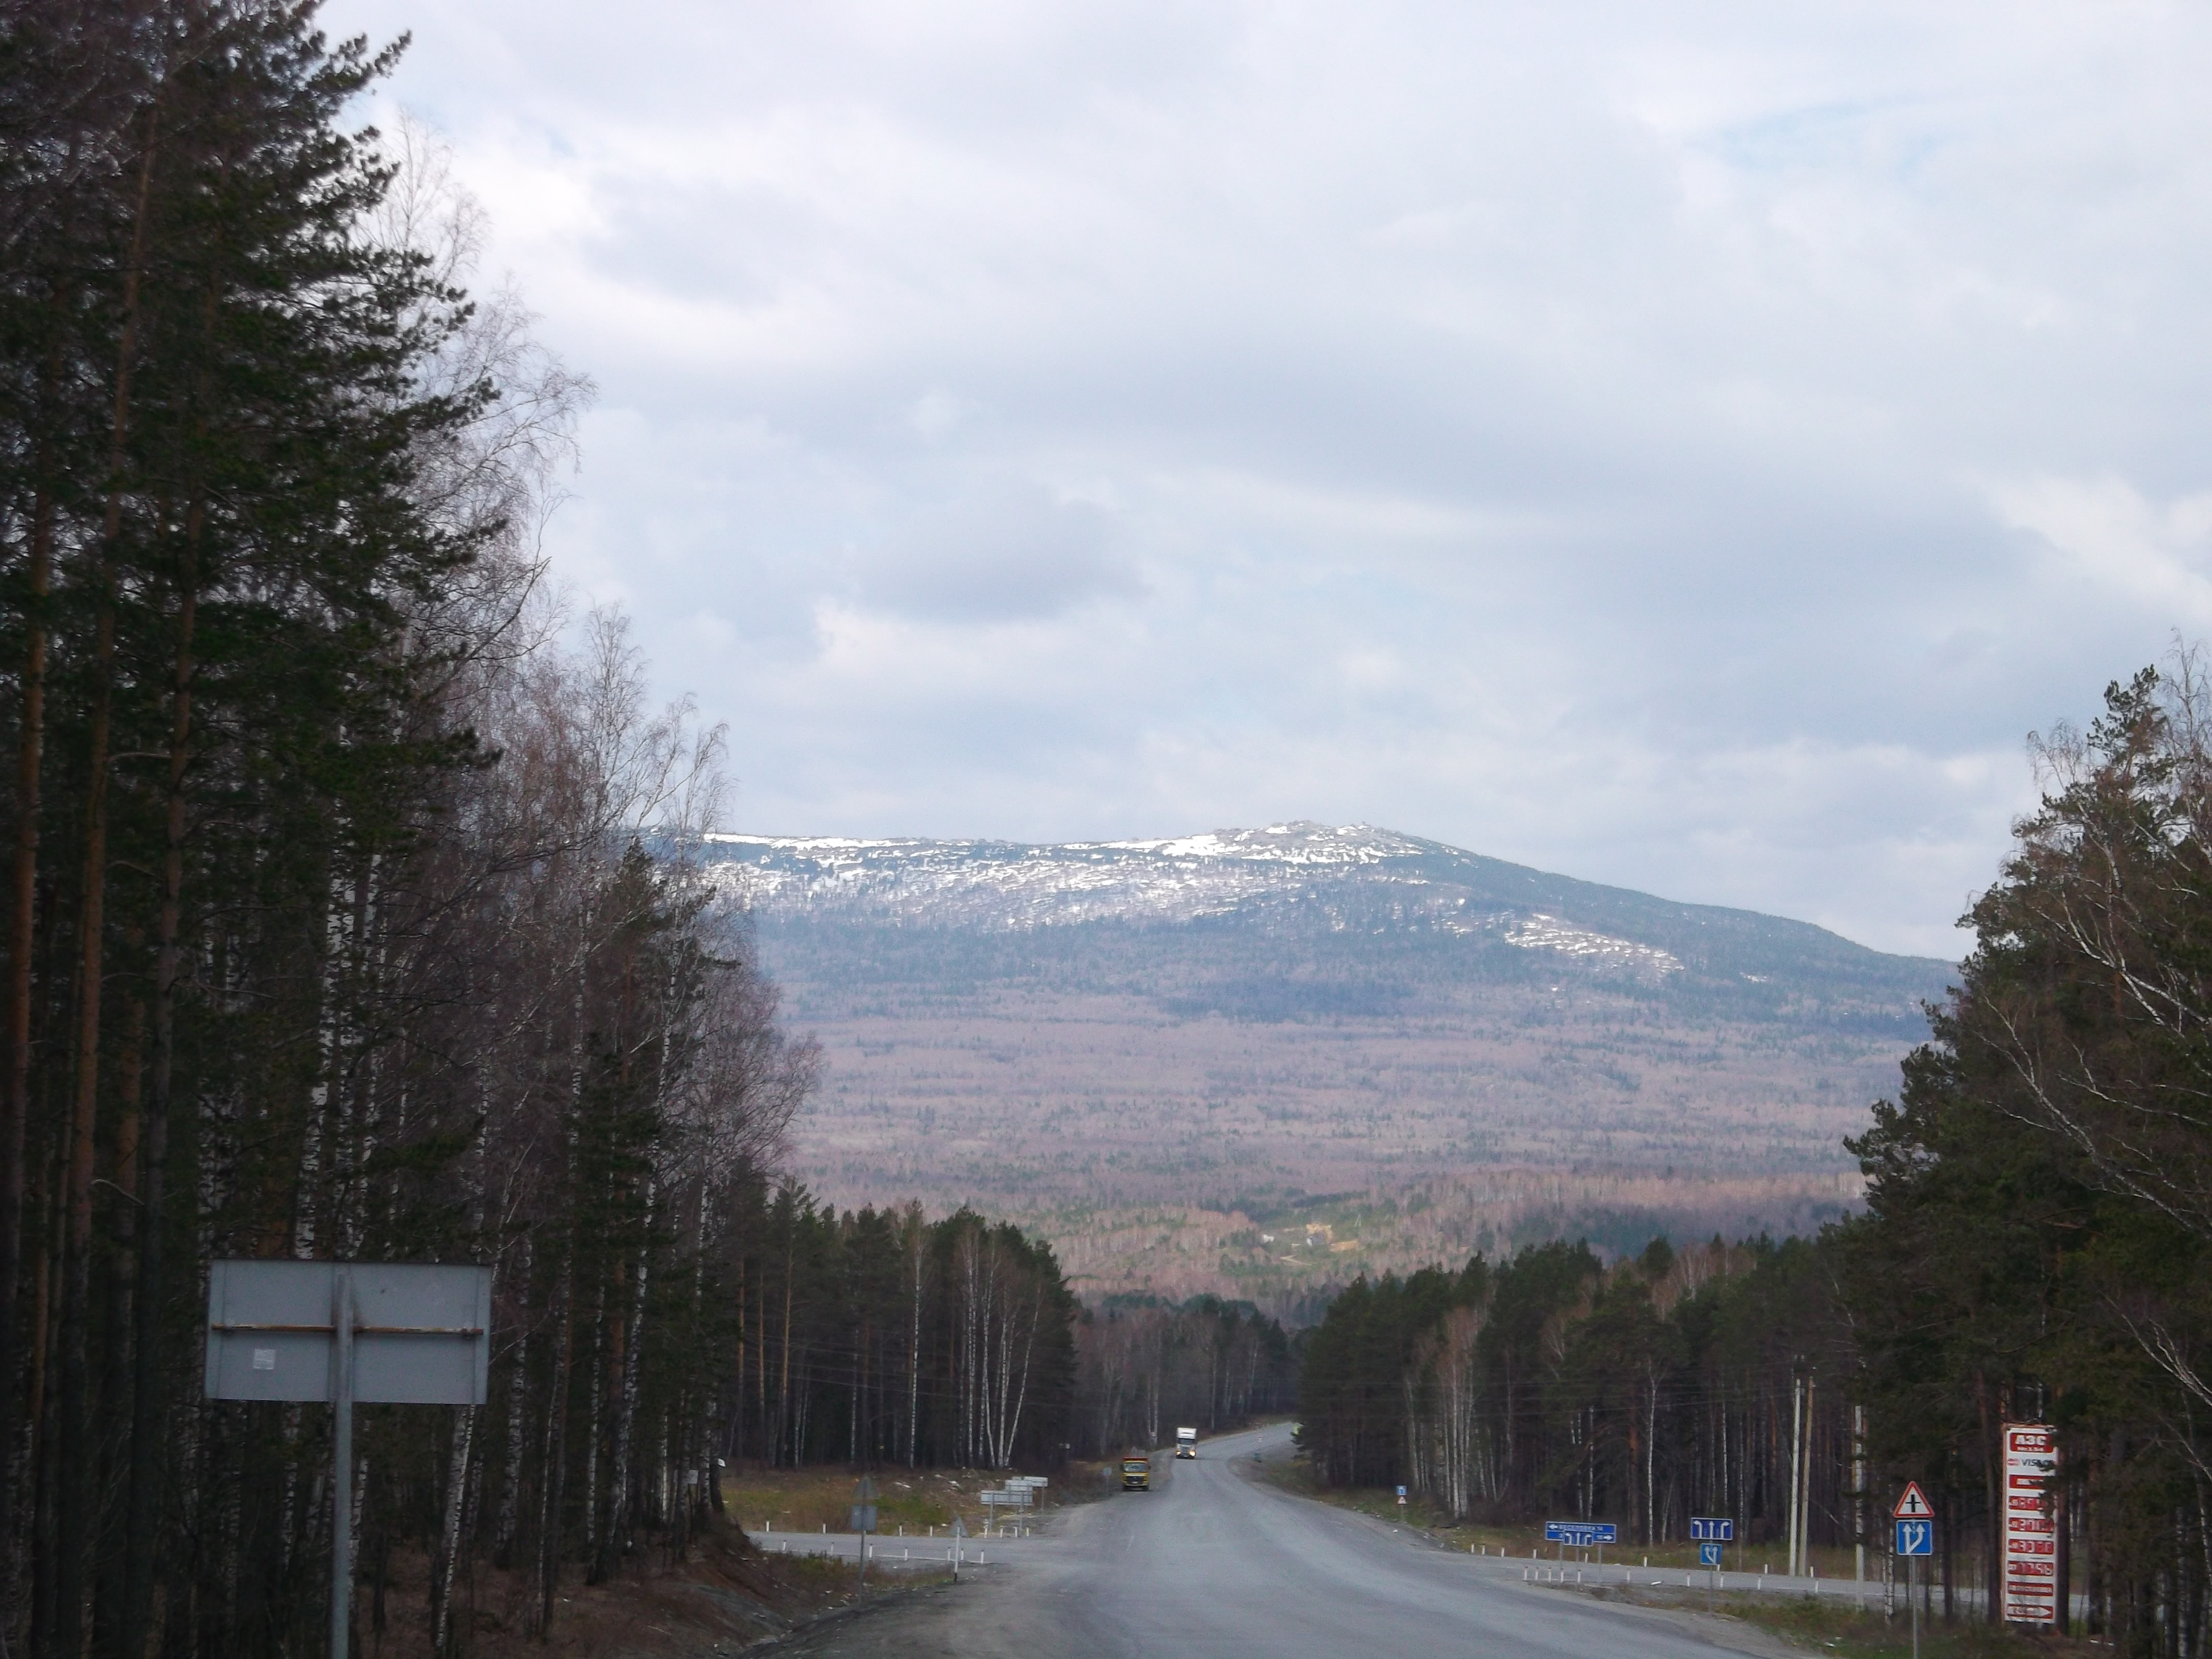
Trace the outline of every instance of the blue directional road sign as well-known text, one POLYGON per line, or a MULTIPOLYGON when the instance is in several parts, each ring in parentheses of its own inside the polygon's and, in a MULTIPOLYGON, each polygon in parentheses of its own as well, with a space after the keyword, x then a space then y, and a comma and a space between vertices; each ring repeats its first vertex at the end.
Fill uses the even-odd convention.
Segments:
POLYGON ((1722 1565, 1723 1546, 1719 1541, 1699 1543, 1699 1565, 1708 1569, 1718 1569, 1722 1565))
POLYGON ((1545 1540, 1577 1547, 1617 1543, 1617 1526, 1613 1523, 1554 1521, 1546 1523, 1545 1540))
POLYGON ((1895 1523, 1895 1554, 1903 1557, 1926 1557, 1934 1554, 1934 1522, 1927 1520, 1898 1520, 1895 1523))
POLYGON ((1732 1519, 1714 1517, 1692 1517, 1690 1537, 1694 1541, 1729 1542, 1734 1540, 1734 1524, 1732 1519))

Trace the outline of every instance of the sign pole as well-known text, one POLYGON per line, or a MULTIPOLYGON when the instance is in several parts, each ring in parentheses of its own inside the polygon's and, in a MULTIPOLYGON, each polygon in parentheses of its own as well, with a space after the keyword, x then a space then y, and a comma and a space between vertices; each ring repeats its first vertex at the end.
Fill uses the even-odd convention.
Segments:
POLYGON ((339 1262, 263 1258, 210 1263, 204 1387, 209 1400, 324 1404, 331 1407, 332 1525, 327 1659, 348 1659, 353 1607, 354 1409, 356 1402, 481 1406, 486 1398, 493 1273, 489 1267, 463 1264, 339 1262))
POLYGON ((339 1264, 332 1277, 331 1397, 333 1404, 333 1532, 328 1659, 347 1659, 352 1597, 352 1563, 351 1557, 353 1362, 355 1316, 349 1267, 339 1264))

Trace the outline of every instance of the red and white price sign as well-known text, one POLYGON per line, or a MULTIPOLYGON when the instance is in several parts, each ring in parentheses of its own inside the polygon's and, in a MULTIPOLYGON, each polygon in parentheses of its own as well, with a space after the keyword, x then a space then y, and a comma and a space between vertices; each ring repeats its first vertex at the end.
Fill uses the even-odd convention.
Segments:
POLYGON ((2003 1428, 2004 1510, 2003 1592, 2008 1622, 2043 1625, 2056 1624, 2057 1615, 2057 1533, 2051 1484, 2058 1469, 2054 1431, 2046 1425, 2009 1424, 2003 1428))

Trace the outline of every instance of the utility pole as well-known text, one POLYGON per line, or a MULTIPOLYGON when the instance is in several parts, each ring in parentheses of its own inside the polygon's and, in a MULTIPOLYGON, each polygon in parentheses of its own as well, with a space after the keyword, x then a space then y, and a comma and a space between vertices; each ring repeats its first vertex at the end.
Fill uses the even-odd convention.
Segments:
POLYGON ((1855 1581, 1863 1584, 1866 1575, 1865 1408, 1863 1402, 1853 1406, 1853 1485, 1854 1500, 1855 1581))
POLYGON ((1788 1531, 1787 1573, 1790 1577, 1798 1577, 1800 1542, 1800 1498, 1802 1481, 1802 1434, 1804 1420, 1804 1378, 1793 1370, 1793 1406, 1788 1531))

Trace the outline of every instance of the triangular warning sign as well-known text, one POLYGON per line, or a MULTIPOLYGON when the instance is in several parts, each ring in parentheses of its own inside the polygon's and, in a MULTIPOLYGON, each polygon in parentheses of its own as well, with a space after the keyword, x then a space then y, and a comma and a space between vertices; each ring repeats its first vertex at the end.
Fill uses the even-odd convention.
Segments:
POLYGON ((1935 1511, 1916 1481, 1909 1483, 1893 1510, 1893 1518, 1914 1520, 1932 1518, 1935 1511))

